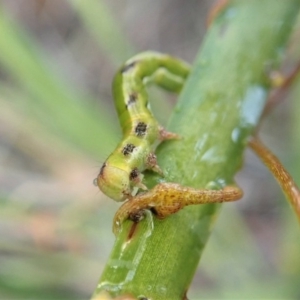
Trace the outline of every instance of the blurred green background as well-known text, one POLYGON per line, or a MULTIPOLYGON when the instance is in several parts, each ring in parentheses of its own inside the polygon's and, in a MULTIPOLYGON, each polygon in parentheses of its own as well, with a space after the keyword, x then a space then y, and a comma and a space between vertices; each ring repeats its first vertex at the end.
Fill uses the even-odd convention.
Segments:
MULTIPOLYGON (((145 50, 155 50, 172 54, 192 62, 206 30, 206 16, 214 1, 189 0, 122 0, 2 0, 0 6, 0 299, 88 299, 93 292, 110 252, 114 239, 111 229, 113 215, 119 205, 105 197, 92 183, 102 163, 121 137, 119 126, 111 95, 111 80, 118 66, 132 55, 145 50)), ((300 299, 300 233, 298 224, 275 181, 252 153, 246 153, 245 163, 236 180, 246 193, 242 201, 224 205, 188 295, 192 299, 300 299)), ((266 143, 280 158, 300 185, 300 101, 300 81, 297 80, 284 102, 266 119, 261 134, 266 143)), ((151 88, 150 96, 156 115, 164 124, 176 98, 151 88)), ((283 67, 283 72, 290 72, 300 57, 300 22, 298 22, 288 49, 288 54, 283 67)))

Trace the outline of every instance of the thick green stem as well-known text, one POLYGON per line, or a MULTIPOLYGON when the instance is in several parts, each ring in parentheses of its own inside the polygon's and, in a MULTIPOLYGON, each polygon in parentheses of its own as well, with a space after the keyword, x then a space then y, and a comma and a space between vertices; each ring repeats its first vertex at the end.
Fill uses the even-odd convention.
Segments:
MULTIPOLYGON (((168 129, 181 135, 183 140, 163 143, 157 151, 159 163, 166 175, 165 180, 199 188, 209 187, 216 188, 233 182, 235 173, 241 165, 243 153, 248 139, 258 122, 266 100, 269 88, 268 72, 278 67, 282 52, 300 7, 300 2, 296 0, 275 1, 271 0, 240 0, 230 2, 229 6, 221 13, 210 27, 191 74, 181 94, 177 105, 171 118, 168 129)), ((183 299, 189 286, 221 205, 199 205, 186 208, 162 221, 148 213, 146 219, 135 226, 130 221, 126 221, 118 237, 94 295, 98 294, 105 289, 113 295, 131 294, 136 297, 141 296, 151 299, 183 299)), ((149 173, 146 178, 153 186, 158 178, 149 173)))

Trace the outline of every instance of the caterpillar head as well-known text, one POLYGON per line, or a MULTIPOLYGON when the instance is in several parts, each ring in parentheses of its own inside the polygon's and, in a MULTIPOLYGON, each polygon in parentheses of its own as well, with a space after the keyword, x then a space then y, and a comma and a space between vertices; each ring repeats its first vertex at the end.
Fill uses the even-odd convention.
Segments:
POLYGON ((97 184, 101 191, 109 197, 116 201, 123 201, 127 199, 131 194, 131 190, 129 176, 127 171, 107 163, 104 163, 97 178, 97 184))

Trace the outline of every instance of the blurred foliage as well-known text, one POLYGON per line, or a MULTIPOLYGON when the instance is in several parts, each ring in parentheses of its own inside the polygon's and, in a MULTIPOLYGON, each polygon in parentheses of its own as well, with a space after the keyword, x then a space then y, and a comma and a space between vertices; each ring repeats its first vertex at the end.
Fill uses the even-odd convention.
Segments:
MULTIPOLYGON (((152 49, 173 54, 192 62, 205 30, 205 18, 212 2, 173 0, 156 1, 36 0, 3 0, 0 5, 0 232, 0 299, 81 299, 89 297, 96 285, 114 240, 111 230, 112 217, 117 206, 102 195, 91 183, 106 156, 113 149, 120 136, 117 119, 112 105, 110 88, 112 77, 117 66, 134 52, 152 49)), ((277 298, 294 299, 299 298, 300 250, 299 228, 275 181, 251 154, 237 180, 247 194, 240 203, 225 205, 189 294, 192 299, 207 298, 264 298, 273 299, 277 298)), ((262 135, 266 142, 282 160, 295 177, 296 182, 300 183, 299 100, 299 81, 289 99, 274 111, 265 124, 262 135)), ((300 56, 299 40, 300 22, 298 22, 284 71, 289 72, 300 56)), ((153 104, 154 110, 162 120, 170 108, 170 101, 163 102, 160 96, 153 104), (155 107, 166 105, 159 111, 155 107)))

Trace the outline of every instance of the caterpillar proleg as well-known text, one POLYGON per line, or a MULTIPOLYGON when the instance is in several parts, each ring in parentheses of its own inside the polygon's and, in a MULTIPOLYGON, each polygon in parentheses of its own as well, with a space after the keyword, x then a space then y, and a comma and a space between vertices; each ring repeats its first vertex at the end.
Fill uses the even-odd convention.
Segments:
POLYGON ((163 173, 158 165, 154 151, 158 143, 165 140, 178 138, 178 135, 167 131, 159 124, 150 111, 148 103, 148 96, 145 87, 146 83, 153 83, 169 91, 178 92, 180 91, 189 73, 190 68, 188 64, 178 59, 171 56, 154 52, 146 52, 135 56, 124 64, 117 73, 114 78, 113 85, 113 93, 115 104, 122 129, 123 135, 123 139, 118 145, 115 150, 107 159, 102 166, 97 179, 97 183, 101 191, 111 198, 117 201, 122 201, 132 197, 133 191, 139 188, 147 191, 147 187, 142 182, 143 177, 142 173, 145 169, 149 169, 162 175, 163 173))

